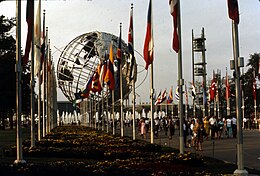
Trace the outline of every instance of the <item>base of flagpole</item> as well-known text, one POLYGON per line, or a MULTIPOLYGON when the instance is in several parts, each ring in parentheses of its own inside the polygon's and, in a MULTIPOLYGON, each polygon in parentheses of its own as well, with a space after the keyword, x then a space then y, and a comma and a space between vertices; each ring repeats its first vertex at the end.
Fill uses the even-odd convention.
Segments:
POLYGON ((15 159, 14 164, 26 164, 26 161, 24 160, 16 160, 15 159))
POLYGON ((247 170, 241 170, 237 169, 234 171, 234 175, 239 176, 248 176, 248 174, 247 170))

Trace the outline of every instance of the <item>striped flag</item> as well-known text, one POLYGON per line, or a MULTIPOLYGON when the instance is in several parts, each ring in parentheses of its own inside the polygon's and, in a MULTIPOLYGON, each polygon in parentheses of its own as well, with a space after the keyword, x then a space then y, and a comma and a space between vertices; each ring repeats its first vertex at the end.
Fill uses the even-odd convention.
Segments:
POLYGON ((152 64, 153 60, 153 51, 154 47, 153 38, 152 19, 152 0, 150 0, 148 9, 147 22, 146 34, 144 46, 143 53, 144 59, 146 63, 145 69, 147 70, 150 64, 152 64))
POLYGON ((192 85, 192 98, 195 99, 196 97, 196 90, 193 82, 192 85))
POLYGON ((175 96, 176 100, 179 101, 179 87, 178 86, 176 87, 175 96))
POLYGON ((32 35, 33 26, 34 14, 34 0, 27 0, 26 18, 26 19, 28 27, 27 38, 26 40, 25 53, 22 60, 23 60, 23 65, 26 65, 28 62, 29 55, 31 47, 32 39, 33 36, 32 35))
POLYGON ((173 35, 172 47, 175 52, 178 53, 179 49, 179 45, 178 32, 177 20, 178 14, 178 0, 169 0, 170 9, 170 13, 173 17, 173 24, 174 28, 173 35))
POLYGON ((160 104, 161 96, 161 91, 158 95, 157 100, 156 98, 155 105, 156 105, 160 104))
POLYGON ((239 17, 238 4, 237 0, 227 0, 228 6, 228 10, 229 18, 233 20, 235 20, 233 21, 237 24, 239 24, 239 17))

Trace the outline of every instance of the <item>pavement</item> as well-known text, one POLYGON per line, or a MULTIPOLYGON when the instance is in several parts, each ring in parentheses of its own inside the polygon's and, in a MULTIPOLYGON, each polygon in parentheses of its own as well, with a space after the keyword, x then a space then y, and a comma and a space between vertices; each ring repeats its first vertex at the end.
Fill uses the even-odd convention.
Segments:
MULTIPOLYGON (((201 154, 202 156, 206 156, 233 163, 237 163, 237 138, 226 138, 222 139, 214 139, 204 140, 203 145, 203 151, 196 151, 194 147, 186 148, 185 147, 184 151, 192 151, 190 152, 201 154)), ((244 167, 260 170, 260 131, 253 129, 255 130, 243 130, 243 147, 244 167)), ((160 131, 158 138, 154 138, 154 143, 161 145, 167 145, 167 146, 179 149, 180 143, 179 132, 176 128, 175 134, 172 139, 168 139, 170 138, 164 134, 164 131, 160 131)), ((124 135, 132 137, 132 127, 124 127, 124 135)), ((146 140, 138 134, 138 130, 136 129, 137 134, 135 138, 145 140, 150 143, 150 133, 148 133, 146 140)), ((120 133, 119 129, 118 131, 119 135, 120 133)))

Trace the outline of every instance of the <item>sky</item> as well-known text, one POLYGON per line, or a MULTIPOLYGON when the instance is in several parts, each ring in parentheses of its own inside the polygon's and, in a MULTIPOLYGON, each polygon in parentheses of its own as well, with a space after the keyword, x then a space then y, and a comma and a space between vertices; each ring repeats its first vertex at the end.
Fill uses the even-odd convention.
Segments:
MULTIPOLYGON (((57 64, 61 52, 68 43, 78 36, 82 34, 94 31, 106 32, 119 36, 119 24, 122 23, 122 38, 127 44, 127 38, 129 23, 130 4, 134 3, 134 47, 137 52, 135 55, 137 60, 139 74, 137 78, 136 89, 137 95, 137 102, 149 102, 150 80, 149 78, 150 70, 143 72, 145 64, 143 58, 137 53, 143 53, 143 48, 146 30, 148 4, 149 0, 42 0, 42 10, 46 9, 46 25, 49 29, 49 37, 54 60, 57 64)), ((228 17, 227 0, 181 0, 181 30, 183 79, 188 83, 192 81, 192 54, 191 45, 192 29, 194 32, 194 36, 197 37, 201 35, 202 28, 204 27, 206 42, 206 61, 207 79, 211 79, 213 70, 221 70, 222 77, 225 76, 226 66, 229 75, 233 75, 230 69, 230 61, 233 57, 232 38, 232 23, 228 17)), ((165 89, 169 92, 171 85, 175 91, 177 85, 178 73, 178 56, 171 47, 172 43, 173 24, 169 9, 168 0, 153 0, 153 5, 152 9, 153 17, 154 47, 154 64, 153 68, 154 80, 154 88, 157 94, 165 89)), ((246 65, 251 54, 260 53, 260 4, 259 0, 238 0, 239 5, 240 21, 238 28, 239 32, 239 48, 240 56, 244 57, 246 65)), ((0 13, 8 17, 15 17, 16 2, 12 0, 0 3, 0 13)), ((25 48, 27 30, 26 15, 26 1, 22 1, 22 47, 25 48)), ((67 100, 60 91, 58 91, 58 100, 67 100)), ((35 1, 35 14, 37 10, 37 1, 35 1)), ((15 29, 12 31, 15 36, 15 29)), ((175 104, 178 101, 174 100, 175 104)))

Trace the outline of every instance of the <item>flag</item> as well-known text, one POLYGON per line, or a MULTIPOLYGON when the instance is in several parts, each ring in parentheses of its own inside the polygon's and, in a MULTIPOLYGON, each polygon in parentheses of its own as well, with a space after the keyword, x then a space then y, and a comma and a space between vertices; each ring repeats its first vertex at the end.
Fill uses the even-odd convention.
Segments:
POLYGON ((162 95, 161 98, 161 103, 166 100, 167 94, 166 90, 165 90, 162 95))
POLYGON ((254 76, 253 81, 253 96, 255 102, 256 100, 256 78, 254 76))
POLYGON ((75 99, 75 103, 77 104, 81 102, 82 101, 81 92, 82 91, 78 91, 80 92, 74 93, 75 99))
POLYGON ((174 28, 173 35, 172 47, 175 52, 178 53, 179 49, 179 45, 178 32, 177 22, 178 12, 178 0, 169 0, 170 9, 170 13, 173 17, 173 24, 174 28))
POLYGON ((130 60, 130 80, 133 80, 135 75, 133 74, 135 74, 134 70, 135 66, 134 48, 133 32, 133 7, 131 7, 130 14, 130 21, 128 35, 128 49, 130 60))
POLYGON ((210 101, 214 101, 216 90, 215 76, 215 74, 213 71, 213 77, 210 88, 210 101))
POLYGON ((160 104, 161 96, 161 91, 158 95, 156 102, 155 100, 155 105, 156 105, 160 104))
POLYGON ((84 85, 82 92, 81 90, 81 97, 84 98, 88 98, 91 90, 92 82, 94 74, 89 78, 88 82, 84 85))
POLYGON ((185 93, 186 105, 188 105, 188 93, 186 83, 185 84, 185 93))
POLYGON ((175 96, 176 100, 179 101, 179 87, 178 86, 176 87, 175 96))
POLYGON ((238 4, 237 0, 227 0, 228 6, 228 10, 229 18, 233 20, 235 20, 233 21, 237 24, 239 24, 239 17, 238 4))
POLYGON ((225 81, 226 87, 226 97, 225 95, 226 100, 228 100, 230 96, 230 87, 228 77, 227 70, 226 72, 226 83, 225 81))
POLYGON ((28 62, 29 55, 31 47, 32 39, 33 36, 32 35, 33 26, 34 14, 34 1, 32 0, 27 0, 26 18, 26 20, 28 27, 26 43, 25 49, 25 53, 23 57, 23 65, 26 65, 28 62))
POLYGON ((173 102, 173 98, 172 87, 170 88, 172 89, 170 89, 167 101, 167 104, 169 104, 173 102))
POLYGON ((35 57, 35 75, 36 75, 40 76, 41 64, 41 0, 39 0, 38 5, 38 7, 36 17, 34 29, 35 30, 34 34, 36 35, 34 35, 35 39, 34 37, 35 45, 35 50, 33 51, 35 51, 34 55, 35 53, 34 59, 35 57))
POLYGON ((144 59, 146 63, 145 69, 147 70, 150 64, 152 64, 153 60, 153 50, 154 46, 153 39, 152 22, 152 0, 150 0, 149 6, 148 8, 147 25, 145 41, 144 46, 143 53, 144 59))
MULTIPOLYGON (((102 88, 103 88, 104 84, 104 79, 106 74, 107 68, 107 66, 106 59, 102 61, 99 62, 101 62, 99 70, 99 81, 102 88)), ((107 57, 106 54, 105 57, 107 57)))
POLYGON ((118 41, 119 39, 118 44, 117 53, 116 57, 117 63, 117 67, 116 82, 116 87, 120 87, 120 71, 121 73, 120 66, 122 57, 121 56, 122 51, 121 50, 121 39, 122 41, 121 36, 121 23, 120 26, 120 31, 118 41))
POLYGON ((109 60, 107 62, 107 69, 106 74, 104 80, 108 86, 110 90, 114 90, 115 81, 114 78, 114 65, 113 50, 113 46, 111 41, 110 46, 109 60))
POLYGON ((192 85, 192 98, 195 99, 196 97, 196 90, 193 82, 192 85))
POLYGON ((96 92, 100 93, 102 89, 101 85, 99 81, 99 72, 98 74, 99 65, 94 73, 92 81, 91 90, 91 91, 95 93, 96 92))
MULTIPOLYGON (((206 91, 204 87, 204 82, 202 82, 203 98, 203 102, 205 106, 207 103, 207 98, 206 91)), ((209 93, 209 95, 210 95, 210 94, 209 93)))

